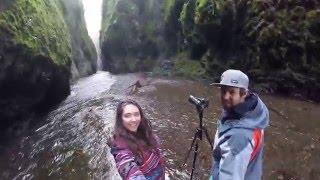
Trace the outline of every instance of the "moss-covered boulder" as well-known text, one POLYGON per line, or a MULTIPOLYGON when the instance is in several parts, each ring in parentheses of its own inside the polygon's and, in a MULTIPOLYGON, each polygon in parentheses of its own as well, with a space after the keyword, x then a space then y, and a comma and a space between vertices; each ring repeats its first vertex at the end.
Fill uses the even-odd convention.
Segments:
POLYGON ((88 35, 86 24, 84 17, 84 10, 82 0, 60 0, 62 3, 62 10, 66 24, 67 24, 71 36, 72 54, 72 70, 71 68, 72 79, 77 79, 75 78, 86 76, 95 73, 97 69, 97 53, 93 43, 91 39, 88 35))
POLYGON ((17 0, 10 1, 6 0, 0 2, 0 86, 0 114, 1 130, 13 125, 13 124, 20 125, 22 120, 26 121, 27 115, 43 113, 47 112, 50 108, 63 100, 70 92, 70 79, 88 75, 96 72, 96 63, 97 55, 93 44, 87 33, 84 17, 82 2, 79 0, 17 0))
POLYGON ((159 55, 161 51, 161 44, 162 40, 160 35, 163 27, 161 11, 161 2, 156 0, 134 0, 130 1, 124 0, 103 0, 103 18, 101 34, 101 43, 102 53, 103 69, 114 73, 140 71, 147 71, 152 69, 156 59, 159 55))
POLYGON ((0 12, 0 17, 0 114, 1 130, 25 118, 25 116, 34 112, 46 112, 51 106, 56 104, 68 95, 70 90, 69 85, 71 57, 71 47, 69 31, 64 21, 60 1, 56 0, 18 0, 10 2, 12 3, 0 12))

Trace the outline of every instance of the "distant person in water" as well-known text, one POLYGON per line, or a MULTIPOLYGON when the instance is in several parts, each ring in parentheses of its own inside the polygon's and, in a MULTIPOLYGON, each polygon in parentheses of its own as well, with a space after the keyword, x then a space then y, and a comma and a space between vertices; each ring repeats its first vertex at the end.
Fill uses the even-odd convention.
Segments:
POLYGON ((144 115, 140 106, 135 101, 129 100, 118 103, 116 114, 116 120, 113 138, 111 146, 111 152, 114 157, 118 171, 121 176, 124 180, 163 180, 165 176, 165 169, 163 157, 160 151, 160 142, 158 137, 153 132, 149 120, 144 115))
POLYGON ((133 84, 131 85, 127 88, 131 88, 130 93, 129 91, 129 95, 131 95, 137 92, 139 88, 143 87, 142 86, 139 80, 138 80, 133 84))
POLYGON ((143 73, 139 74, 138 75, 138 80, 136 82, 129 86, 128 87, 127 89, 131 88, 129 94, 130 95, 134 94, 134 93, 138 92, 138 91, 141 87, 146 86, 150 84, 150 80, 148 80, 147 75, 143 73))
POLYGON ((248 90, 249 80, 248 76, 239 70, 229 69, 222 74, 220 83, 215 83, 211 84, 219 87, 222 106, 222 113, 219 120, 218 119, 217 129, 214 142, 213 159, 211 180, 259 180, 262 176, 262 164, 264 140, 264 130, 269 124, 269 113, 267 108, 257 94, 252 93, 248 90))

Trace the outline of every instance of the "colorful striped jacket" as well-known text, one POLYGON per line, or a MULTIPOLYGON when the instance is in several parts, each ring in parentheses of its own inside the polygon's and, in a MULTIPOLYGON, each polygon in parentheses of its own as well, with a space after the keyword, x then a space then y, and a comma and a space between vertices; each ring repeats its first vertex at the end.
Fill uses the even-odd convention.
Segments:
POLYGON ((160 151, 160 145, 158 140, 157 143, 157 148, 149 150, 143 150, 142 156, 135 156, 131 150, 130 150, 125 142, 122 138, 118 138, 113 141, 111 149, 111 153, 114 157, 118 171, 121 177, 125 180, 164 180, 165 172, 165 168, 163 158, 160 151))

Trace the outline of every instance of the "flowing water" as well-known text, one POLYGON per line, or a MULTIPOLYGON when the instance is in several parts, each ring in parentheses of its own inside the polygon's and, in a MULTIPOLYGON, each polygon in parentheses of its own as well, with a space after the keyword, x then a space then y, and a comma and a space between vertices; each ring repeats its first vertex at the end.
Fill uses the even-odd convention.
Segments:
MULTIPOLYGON (((189 179, 192 154, 188 160, 187 167, 183 166, 184 159, 193 137, 199 121, 194 105, 188 103, 188 97, 191 93, 196 96, 207 97, 210 101, 209 108, 205 110, 203 122, 208 129, 211 138, 215 132, 216 122, 220 112, 219 101, 219 91, 213 87, 209 87, 198 81, 150 77, 142 79, 140 74, 112 75, 106 72, 99 72, 89 77, 81 79, 71 87, 71 95, 48 115, 42 123, 25 135, 15 140, 0 149, 0 179, 120 179, 114 164, 113 158, 110 154, 107 143, 112 131, 115 117, 115 109, 118 102, 123 99, 130 98, 139 102, 143 108, 146 115, 152 123, 154 131, 161 139, 167 165, 166 173, 167 179, 189 179), (133 92, 128 87, 139 79, 142 81, 143 87, 133 92)), ((264 179, 320 179, 320 105, 309 102, 298 101, 280 97, 270 96, 262 96, 263 100, 270 109, 271 119, 271 125, 266 131, 266 138, 264 162, 264 179)), ((200 154, 197 159, 196 174, 196 179, 207 179, 211 163, 211 154, 208 142, 204 140, 200 144, 200 154)))

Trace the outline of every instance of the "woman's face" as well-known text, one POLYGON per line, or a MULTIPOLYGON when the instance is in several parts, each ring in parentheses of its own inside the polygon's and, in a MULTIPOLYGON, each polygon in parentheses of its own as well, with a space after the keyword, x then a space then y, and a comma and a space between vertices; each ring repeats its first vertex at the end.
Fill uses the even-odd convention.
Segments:
POLYGON ((122 116, 122 122, 124 127, 128 130, 133 132, 137 132, 137 130, 139 126, 141 121, 141 117, 139 109, 135 105, 131 104, 127 104, 129 105, 124 106, 122 116))

